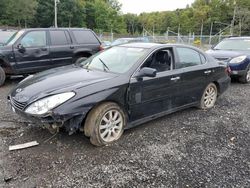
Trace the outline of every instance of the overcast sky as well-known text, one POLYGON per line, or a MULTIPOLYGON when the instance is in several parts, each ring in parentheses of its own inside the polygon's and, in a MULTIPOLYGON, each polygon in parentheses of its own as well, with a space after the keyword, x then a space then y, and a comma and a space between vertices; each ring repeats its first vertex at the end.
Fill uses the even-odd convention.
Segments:
POLYGON ((122 12, 125 13, 134 13, 138 14, 144 12, 163 11, 170 10, 174 10, 178 8, 185 8, 188 3, 189 5, 195 1, 193 0, 118 0, 121 4, 122 2, 122 12))

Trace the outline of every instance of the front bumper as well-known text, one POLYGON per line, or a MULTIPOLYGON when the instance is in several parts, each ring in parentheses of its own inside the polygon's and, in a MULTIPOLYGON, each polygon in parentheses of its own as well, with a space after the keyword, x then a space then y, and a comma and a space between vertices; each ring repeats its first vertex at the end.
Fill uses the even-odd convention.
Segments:
POLYGON ((33 123, 34 123, 42 127, 46 127, 51 126, 60 128, 61 127, 65 127, 67 132, 68 131, 71 134, 75 132, 81 128, 82 124, 83 121, 87 113, 76 113, 63 115, 59 114, 56 114, 52 112, 47 114, 43 116, 37 116, 31 115, 26 113, 22 110, 17 109, 11 102, 12 101, 8 100, 8 103, 13 112, 33 123))
POLYGON ((233 70, 231 69, 230 77, 231 76, 235 76, 233 77, 238 76, 242 76, 246 74, 247 70, 233 70))

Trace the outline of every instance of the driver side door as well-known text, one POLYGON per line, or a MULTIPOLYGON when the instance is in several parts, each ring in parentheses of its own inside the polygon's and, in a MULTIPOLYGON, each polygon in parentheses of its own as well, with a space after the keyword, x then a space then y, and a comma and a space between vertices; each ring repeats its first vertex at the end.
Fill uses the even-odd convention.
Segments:
POLYGON ((15 58, 19 71, 27 73, 28 72, 37 72, 49 68, 51 63, 50 62, 50 55, 47 38, 47 32, 43 30, 37 30, 35 31, 30 31, 28 32, 15 44, 14 49, 15 58))
MULTIPOLYGON (((131 121, 136 121, 136 120, 159 114, 163 112, 170 111, 178 107, 180 104, 178 103, 181 97, 180 86, 182 69, 173 69, 174 57, 171 61, 172 66, 171 66, 170 70, 160 71, 158 70, 156 77, 146 77, 140 78, 132 77, 130 81, 129 92, 129 108, 131 121)), ((168 49, 172 54, 171 56, 173 57, 173 49, 168 49)), ((147 60, 143 63, 147 65, 147 60)), ((140 69, 144 66, 143 65, 140 69)))

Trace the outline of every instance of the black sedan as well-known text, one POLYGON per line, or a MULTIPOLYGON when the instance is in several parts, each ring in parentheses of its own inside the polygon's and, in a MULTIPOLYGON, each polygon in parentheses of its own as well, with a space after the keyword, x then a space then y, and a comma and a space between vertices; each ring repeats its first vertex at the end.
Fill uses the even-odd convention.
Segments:
POLYGON ((17 85, 8 97, 8 99, 12 107, 13 111, 33 121, 44 125, 51 131, 58 131, 62 126, 71 134, 78 130, 84 131, 85 135, 90 138, 91 143, 98 146, 106 145, 120 138, 124 130, 151 120, 182 109, 195 106, 204 109, 208 109, 213 107, 218 96, 224 92, 228 87, 230 83, 226 65, 217 63, 212 57, 195 48, 182 45, 167 45, 148 43, 132 43, 114 47, 99 53, 78 64, 68 66, 49 70, 28 77, 17 85))

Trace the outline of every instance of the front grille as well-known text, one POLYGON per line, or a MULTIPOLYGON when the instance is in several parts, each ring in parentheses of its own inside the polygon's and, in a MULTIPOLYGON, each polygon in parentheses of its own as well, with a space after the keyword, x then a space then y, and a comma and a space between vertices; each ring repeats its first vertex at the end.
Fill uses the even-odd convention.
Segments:
POLYGON ((215 58, 219 61, 225 61, 225 62, 229 60, 231 58, 215 58))
POLYGON ((17 109, 22 111, 25 107, 26 105, 26 103, 24 102, 19 102, 14 99, 15 98, 10 97, 10 102, 13 107, 17 109))

